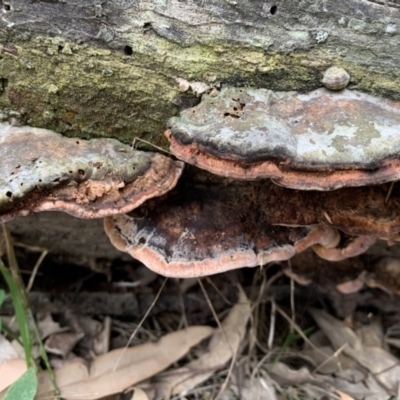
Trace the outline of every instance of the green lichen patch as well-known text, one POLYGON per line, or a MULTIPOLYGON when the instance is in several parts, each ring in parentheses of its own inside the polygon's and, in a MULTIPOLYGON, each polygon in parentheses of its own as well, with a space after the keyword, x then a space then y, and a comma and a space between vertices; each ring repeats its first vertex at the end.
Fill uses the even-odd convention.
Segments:
POLYGON ((59 37, 39 37, 28 39, 17 36, 0 37, 2 43, 7 43, 0 55, 0 76, 2 84, 0 95, 0 110, 10 109, 21 115, 22 122, 34 126, 50 128, 68 136, 79 136, 83 138, 104 137, 115 137, 127 143, 131 142, 134 137, 142 138, 157 145, 166 146, 162 133, 169 118, 195 102, 196 94, 181 92, 176 78, 207 83, 211 87, 226 84, 278 90, 293 90, 304 92, 320 87, 323 70, 331 65, 338 64, 346 68, 351 76, 350 86, 380 96, 392 97, 400 95, 400 79, 395 79, 394 72, 384 68, 380 71, 373 71, 348 59, 344 60, 318 48, 300 52, 282 53, 260 47, 220 41, 183 47, 158 35, 135 35, 130 55, 122 48, 102 48, 87 44, 78 44, 59 37))

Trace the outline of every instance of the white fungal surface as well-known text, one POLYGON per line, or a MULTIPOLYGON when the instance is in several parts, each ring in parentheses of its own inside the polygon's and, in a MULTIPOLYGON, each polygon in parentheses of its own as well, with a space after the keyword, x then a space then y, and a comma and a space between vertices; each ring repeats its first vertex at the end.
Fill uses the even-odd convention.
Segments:
POLYGON ((355 166, 372 166, 392 158, 397 158, 400 153, 400 102, 393 102, 354 91, 344 90, 340 92, 332 92, 325 89, 319 89, 307 94, 299 94, 295 92, 274 92, 264 89, 245 89, 226 87, 215 97, 205 95, 200 104, 192 109, 184 110, 180 117, 171 119, 169 124, 173 137, 183 144, 195 143, 203 150, 221 158, 242 160, 246 162, 270 160, 284 161, 291 165, 306 165, 313 169, 329 168, 334 165, 343 168, 351 168, 355 166))

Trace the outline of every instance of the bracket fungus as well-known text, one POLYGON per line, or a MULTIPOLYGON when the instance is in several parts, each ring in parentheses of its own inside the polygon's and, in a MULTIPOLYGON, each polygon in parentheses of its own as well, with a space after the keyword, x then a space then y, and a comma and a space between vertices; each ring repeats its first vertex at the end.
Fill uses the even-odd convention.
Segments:
POLYGON ((171 151, 181 160, 222 176, 238 179, 253 180, 259 178, 270 178, 276 183, 286 187, 305 190, 332 190, 347 186, 366 186, 400 179, 400 102, 384 100, 359 92, 345 89, 337 93, 322 88, 304 95, 294 92, 276 92, 260 89, 224 87, 217 95, 203 95, 200 105, 184 110, 179 116, 170 119, 165 133, 171 144, 171 151))
POLYGON ((105 218, 105 230, 116 249, 127 252, 154 271, 166 276, 183 277, 203 276, 241 267, 253 267, 275 261, 286 260, 310 247, 322 258, 335 261, 356 256, 364 252, 380 238, 390 240, 395 239, 400 231, 400 191, 395 186, 390 201, 385 205, 387 185, 368 187, 346 188, 337 191, 319 192, 301 191, 284 188, 269 182, 223 182, 189 183, 182 179, 175 189, 163 196, 151 200, 127 215, 118 215, 105 218))
POLYGON ((136 151, 114 139, 95 139, 88 141, 64 137, 49 130, 0 124, 0 223, 19 215, 27 215, 33 212, 46 211, 64 211, 79 218, 97 218, 130 211, 152 197, 161 195, 173 188, 182 172, 184 164, 156 153, 136 151))
POLYGON ((189 277, 209 275, 237 268, 259 266, 270 262, 286 260, 312 246, 317 244, 323 248, 333 248, 339 244, 341 237, 337 230, 327 225, 291 226, 272 225, 268 210, 269 204, 262 203, 262 197, 257 197, 258 190, 244 190, 236 185, 227 186, 199 184, 188 189, 182 181, 172 192, 160 198, 151 200, 130 214, 112 216, 105 218, 105 229, 113 245, 122 251, 126 251, 154 271, 166 276, 181 277, 189 277))
POLYGON ((289 189, 278 186, 270 182, 256 182, 243 182, 247 196, 251 196, 260 206, 270 222, 275 225, 304 226, 324 223, 337 229, 349 235, 360 236, 368 236, 391 241, 396 240, 400 231, 400 184, 393 185, 389 202, 386 197, 392 185, 386 184, 362 187, 351 187, 333 191, 305 191, 289 189))

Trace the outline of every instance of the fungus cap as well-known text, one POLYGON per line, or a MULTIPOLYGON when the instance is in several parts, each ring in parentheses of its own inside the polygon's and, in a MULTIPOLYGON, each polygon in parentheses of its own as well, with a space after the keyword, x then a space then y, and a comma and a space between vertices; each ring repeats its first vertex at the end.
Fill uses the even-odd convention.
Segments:
POLYGON ((19 215, 24 215, 41 211, 64 211, 79 218, 97 218, 130 211, 152 197, 161 195, 174 187, 183 169, 183 163, 155 153, 136 151, 114 139, 94 139, 89 141, 67 138, 49 130, 26 127, 16 127, 0 123, 0 223, 19 215))
POLYGON ((273 226, 268 221, 268 216, 259 209, 260 204, 248 202, 247 196, 239 196, 235 190, 221 190, 220 186, 201 185, 187 190, 180 183, 178 188, 163 198, 151 200, 130 214, 112 216, 105 219, 105 230, 114 246, 121 250, 129 253, 149 268, 162 275, 174 277, 194 277, 214 274, 237 268, 252 267, 289 259, 295 254, 317 243, 325 247, 336 246, 340 238, 336 230, 327 226, 311 226, 301 227, 273 226))
POLYGON ((327 69, 324 74, 322 81, 323 85, 328 89, 333 90, 342 90, 347 86, 350 81, 350 76, 347 71, 340 67, 333 66, 327 69))
POLYGON ((323 88, 306 94, 299 94, 295 92, 274 92, 270 90, 225 87, 215 96, 203 95, 201 103, 195 107, 183 111, 180 116, 169 119, 166 135, 171 143, 171 151, 181 160, 222 176, 238 179, 270 178, 279 185, 304 190, 331 190, 346 186, 362 186, 400 179, 400 103, 380 99, 366 94, 348 90, 333 92, 323 88))
POLYGON ((310 247, 322 258, 335 261, 354 257, 364 252, 379 239, 392 241, 400 231, 400 191, 395 184, 390 200, 385 204, 388 184, 370 187, 346 188, 338 191, 318 192, 292 190, 275 185, 271 182, 227 182, 222 179, 200 183, 188 182, 185 177, 172 191, 161 197, 150 200, 132 213, 105 218, 105 230, 115 247, 130 254, 158 273, 169 276, 184 277, 207 275, 236 268, 256 266, 288 259, 310 247))

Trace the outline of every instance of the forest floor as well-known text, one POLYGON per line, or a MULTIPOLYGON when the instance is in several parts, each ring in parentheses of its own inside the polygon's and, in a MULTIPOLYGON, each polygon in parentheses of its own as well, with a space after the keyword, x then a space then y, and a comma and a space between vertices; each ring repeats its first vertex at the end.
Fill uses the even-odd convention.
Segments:
MULTIPOLYGON (((97 260, 100 272, 66 263, 51 254, 45 254, 39 249, 17 244, 15 248, 21 274, 29 290, 28 299, 64 399, 170 399, 342 399, 399 399, 400 385, 400 299, 393 290, 380 284, 372 271, 377 261, 366 255, 339 263, 318 260, 311 251, 296 257, 290 261, 261 268, 248 268, 203 278, 180 280, 158 276, 137 262, 97 260), (353 276, 343 273, 353 269, 353 276)), ((0 309, 1 319, 12 326, 13 304, 7 297, 0 309)), ((43 380, 47 372, 42 372, 37 399, 51 398, 52 388, 43 380)), ((4 334, 0 343, 0 353, 13 342, 4 334)), ((3 261, 7 265, 7 256, 3 255, 3 261)))

